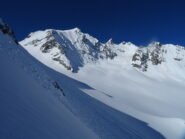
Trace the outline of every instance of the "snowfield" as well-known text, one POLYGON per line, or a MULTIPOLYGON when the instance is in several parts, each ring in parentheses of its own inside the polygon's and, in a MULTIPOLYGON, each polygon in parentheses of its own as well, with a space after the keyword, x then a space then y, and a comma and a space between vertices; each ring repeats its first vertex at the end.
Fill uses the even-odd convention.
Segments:
POLYGON ((139 119, 148 123, 151 127, 160 132, 166 137, 171 139, 178 138, 183 138, 185 130, 185 123, 184 102, 185 98, 184 91, 185 86, 182 79, 177 80, 172 80, 172 77, 166 77, 163 80, 161 77, 154 74, 153 76, 149 73, 145 74, 137 71, 136 69, 130 70, 126 70, 119 67, 115 68, 115 62, 111 61, 107 63, 102 63, 95 66, 90 65, 81 69, 78 74, 71 75, 71 77, 86 83, 97 90, 82 90, 93 97, 118 110, 133 116, 139 119))

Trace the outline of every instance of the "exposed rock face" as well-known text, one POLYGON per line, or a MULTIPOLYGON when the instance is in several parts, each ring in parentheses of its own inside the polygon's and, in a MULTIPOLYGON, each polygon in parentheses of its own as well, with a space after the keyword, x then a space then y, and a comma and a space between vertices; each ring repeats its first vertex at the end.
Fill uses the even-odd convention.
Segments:
POLYGON ((185 47, 176 46, 176 56, 174 58, 175 61, 180 61, 184 60, 184 58, 185 54, 181 52, 185 50, 185 47))
POLYGON ((143 49, 138 49, 134 55, 133 55, 132 59, 133 63, 132 62, 133 67, 135 67, 141 69, 143 71, 147 71, 148 64, 147 63, 149 56, 148 50, 147 48, 145 53, 143 49))
POLYGON ((163 56, 165 52, 166 53, 167 53, 167 49, 166 51, 162 48, 162 44, 161 44, 157 42, 154 42, 150 44, 148 45, 150 46, 146 47, 138 48, 137 52, 133 55, 132 60, 133 61, 132 64, 133 66, 142 70, 143 71, 147 71, 148 65, 149 61, 150 62, 154 65, 156 65, 160 64, 165 61, 163 56))
POLYGON ((61 92, 63 96, 67 96, 66 95, 63 90, 61 86, 60 88, 60 85, 55 81, 54 80, 53 85, 56 89, 60 90, 60 92, 61 92))
MULTIPOLYGON (((56 40, 55 35, 58 35, 56 31, 54 30, 49 31, 47 32, 47 36, 46 37, 47 41, 41 45, 40 50, 44 53, 49 53, 55 48, 57 50, 57 54, 56 52, 52 57, 53 60, 59 62, 59 64, 63 65, 67 70, 72 70, 72 68, 68 63, 67 64, 63 58, 64 57, 66 57, 64 49, 65 49, 65 46, 63 46, 56 40)), ((37 40, 36 43, 38 42, 37 40)), ((34 41, 33 43, 35 43, 34 41)))
POLYGON ((40 47, 42 48, 40 48, 43 53, 47 53, 50 52, 51 49, 55 47, 59 49, 60 49, 61 54, 64 54, 64 50, 60 47, 60 44, 54 39, 50 39, 52 40, 49 40, 40 47))
POLYGON ((153 46, 154 48, 150 53, 150 60, 151 60, 153 65, 157 65, 162 63, 163 61, 163 55, 164 51, 162 49, 162 44, 158 43, 154 43, 150 44, 152 48, 153 46))
POLYGON ((17 41, 14 33, 12 29, 6 24, 1 21, 0 22, 0 29, 3 33, 8 35, 13 38, 13 39, 18 45, 18 41, 17 41))
POLYGON ((109 41, 101 46, 100 50, 105 56, 105 58, 113 59, 117 56, 116 52, 112 51, 115 49, 113 49, 114 45, 115 45, 113 40, 111 39, 109 40, 107 40, 109 41))
POLYGON ((108 58, 112 59, 118 55, 114 52, 112 50, 109 46, 105 44, 103 47, 102 51, 105 55, 107 59, 108 58))
MULTIPOLYGON (((61 54, 64 54, 64 50, 57 41, 53 35, 57 33, 58 32, 51 30, 53 31, 48 32, 46 37, 47 41, 43 44, 41 45, 40 50, 44 53, 49 53, 52 48, 56 48, 59 49, 61 54)), ((38 40, 32 43, 37 44, 38 40)))
POLYGON ((52 59, 55 61, 57 61, 61 64, 68 70, 72 70, 72 67, 67 65, 63 60, 62 61, 60 56, 52 59))
POLYGON ((182 61, 182 59, 180 58, 174 58, 174 60, 178 61, 182 61))

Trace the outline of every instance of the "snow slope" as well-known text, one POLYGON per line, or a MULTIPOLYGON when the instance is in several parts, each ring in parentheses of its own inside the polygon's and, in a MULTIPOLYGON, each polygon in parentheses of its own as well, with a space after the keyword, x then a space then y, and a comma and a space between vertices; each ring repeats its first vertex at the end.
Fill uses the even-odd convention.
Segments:
MULTIPOLYGON (((173 139, 178 138, 183 138, 185 130, 185 122, 184 103, 185 97, 184 90, 185 86, 182 78, 174 78, 172 73, 170 77, 163 75, 162 79, 161 75, 150 73, 141 73, 134 69, 129 69, 120 68, 120 65, 114 64, 120 62, 115 60, 116 61, 109 61, 106 63, 102 62, 101 64, 93 65, 88 65, 81 69, 78 74, 70 75, 69 76, 86 83, 90 85, 97 90, 92 91, 86 90, 82 90, 85 92, 108 105, 121 111, 128 114, 133 116, 148 123, 153 128, 163 134, 165 137, 173 139), (98 92, 105 92, 103 94, 98 92), (106 97, 110 95, 112 97, 106 97)), ((122 62, 122 60, 119 61, 122 62)))
MULTIPOLYGON (((148 65, 148 69, 145 73, 139 69, 135 68, 130 64, 127 64, 131 62, 126 55, 121 56, 121 55, 112 60, 106 60, 99 63, 93 64, 88 64, 79 70, 78 74, 64 73, 73 78, 86 83, 96 89, 92 91, 86 90, 82 90, 87 93, 93 97, 116 109, 133 116, 143 121, 147 122, 150 126, 164 135, 165 137, 170 139, 183 138, 185 137, 185 100, 185 95, 184 91, 185 87, 184 80, 185 82, 185 76, 184 72, 185 65, 184 61, 175 61, 173 57, 176 48, 172 45, 164 45, 164 48, 168 48, 168 52, 165 58, 165 62, 159 65, 155 66, 149 62, 148 65), (103 92, 107 94, 103 96, 103 93, 98 92, 103 92), (106 96, 113 96, 110 98, 106 96)), ((62 70, 59 72, 63 72, 62 70)))
POLYGON ((0 119, 0 138, 3 139, 19 139, 17 138, 38 139, 43 138, 47 139, 71 138, 75 139, 77 138, 81 139, 82 138, 99 138, 92 131, 75 116, 63 105, 61 104, 55 96, 54 93, 59 93, 52 85, 52 80, 45 73, 38 62, 34 59, 11 39, 8 35, 4 35, 0 30, 0 66, 1 64, 0 73, 0 112, 1 110, 0 119))
POLYGON ((40 31, 31 34, 24 40, 20 42, 26 50, 40 61, 49 67, 72 78, 85 83, 95 88, 91 90, 82 88, 81 90, 89 95, 106 104, 124 113, 126 113, 149 124, 149 126, 156 130, 169 139, 185 138, 185 93, 184 94, 185 86, 185 73, 184 75, 185 67, 185 51, 184 47, 176 45, 168 44, 163 45, 158 42, 154 42, 145 47, 138 47, 131 43, 123 42, 119 44, 116 44, 111 40, 104 44, 87 34, 81 32, 80 30, 75 28, 75 29, 63 31, 57 30, 52 30, 59 35, 55 41, 59 44, 55 48, 51 43, 47 52, 42 52, 43 44, 48 42, 47 35, 48 31, 51 32, 50 30, 40 31), (64 48, 63 54, 57 51, 60 55, 60 59, 66 58, 67 63, 76 73, 71 72, 72 70, 66 70, 64 65, 52 59, 56 55, 56 48, 64 48), (85 42, 83 38, 84 34, 85 34, 85 42), (35 43, 36 39, 40 40, 35 43), (90 45, 86 42, 91 42, 90 45), (65 40, 62 36, 65 36, 65 40))
POLYGON ((16 44, 15 40, 9 35, 0 31, 0 92, 0 137, 2 139, 16 139, 23 138, 38 139, 42 138, 49 139, 59 139, 63 138, 68 139, 100 138, 105 139, 121 139, 123 138, 128 139, 151 138, 155 139, 164 137, 161 134, 151 128, 145 123, 134 118, 128 115, 118 111, 106 105, 82 92, 83 89, 93 91, 93 88, 83 83, 68 77, 65 75, 57 72, 46 67, 39 62, 27 53, 21 46, 16 44))

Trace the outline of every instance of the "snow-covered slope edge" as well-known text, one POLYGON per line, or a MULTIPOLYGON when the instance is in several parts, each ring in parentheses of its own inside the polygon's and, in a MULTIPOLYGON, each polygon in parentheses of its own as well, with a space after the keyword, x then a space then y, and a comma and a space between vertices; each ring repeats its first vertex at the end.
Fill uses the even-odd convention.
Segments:
POLYGON ((74 138, 72 139, 81 138, 99 138, 89 129, 63 105, 62 105, 55 96, 55 94, 61 94, 61 92, 59 91, 52 85, 53 81, 45 72, 40 64, 18 45, 16 43, 9 34, 3 33, 0 28, 0 66, 1 64, 0 73, 0 112, 1 110, 0 119, 0 139, 15 139, 20 138, 35 139, 46 138, 44 139, 74 138))
POLYGON ((37 61, 32 57, 18 45, 16 43, 9 35, 0 31, 0 62, 1 66, 0 71, 0 108, 1 112, 0 119, 0 138, 12 139, 13 138, 27 138, 33 139, 42 138, 51 139, 49 138, 57 139, 64 138, 71 139, 91 138, 120 139, 124 138, 128 139, 132 138, 136 139, 141 138, 163 138, 159 133, 148 127, 146 123, 140 121, 130 116, 115 110, 85 94, 81 90, 82 88, 88 90, 92 90, 94 89, 82 83, 72 79, 64 75, 47 68, 37 61))

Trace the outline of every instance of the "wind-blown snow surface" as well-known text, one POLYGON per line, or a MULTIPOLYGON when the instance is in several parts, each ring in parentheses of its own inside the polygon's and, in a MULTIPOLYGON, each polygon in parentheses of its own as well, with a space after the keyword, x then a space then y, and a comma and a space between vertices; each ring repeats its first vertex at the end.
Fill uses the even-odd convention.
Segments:
MULTIPOLYGON (((78 67, 78 73, 73 73, 65 69, 61 64, 54 62, 51 57, 57 52, 51 53, 55 50, 51 47, 48 53, 41 52, 42 44, 39 42, 46 43, 46 41, 42 41, 47 37, 48 30, 33 33, 27 38, 20 42, 26 50, 40 61, 51 68, 70 77, 87 84, 94 88, 93 90, 85 89, 81 89, 82 91, 108 105, 122 112, 133 116, 149 124, 153 128, 165 136, 165 137, 170 139, 185 138, 185 82, 185 49, 180 46, 168 44, 166 45, 162 45, 158 43, 151 43, 148 47, 140 48, 130 43, 114 44, 112 40, 109 41, 105 44, 101 43, 96 39, 86 34, 88 42, 95 42, 92 46, 83 44, 83 40, 80 35, 84 35, 78 30, 74 29, 73 30, 63 31, 55 31, 59 34, 66 37, 69 42, 64 44, 59 42, 59 47, 64 47, 65 45, 64 54, 68 53, 70 47, 73 46, 71 54, 77 55, 76 53, 80 54, 80 61, 82 61, 81 65, 78 64, 73 67, 78 67), (92 49, 96 56, 90 55, 89 50, 92 49), (81 47, 84 48, 85 57, 81 52, 81 47), (39 43, 33 43, 37 37, 39 43), (134 60, 134 55, 139 56, 134 60), (96 47, 97 41, 99 45, 96 47), (68 45, 69 43, 74 45, 68 45), (135 66, 132 64, 138 64, 135 66)), ((71 57, 60 55, 68 60, 68 64, 72 67, 74 62, 71 62, 70 57, 75 62, 79 62, 79 59, 75 57, 77 56, 71 57)), ((65 40, 65 39, 59 37, 58 39, 65 40)))
POLYGON ((58 101, 53 93, 57 92, 57 89, 52 88, 50 80, 51 80, 42 70, 37 62, 24 51, 23 51, 21 47, 15 44, 13 40, 7 36, 3 35, 0 30, 0 66, 1 64, 0 73, 0 108, 1 112, 0 117, 0 139, 17 139, 22 138, 33 139, 39 139, 43 138, 47 139, 64 138, 93 138, 99 138, 91 131, 63 105, 58 101))
MULTIPOLYGON (((144 121, 148 123, 152 127, 162 133, 165 137, 173 139, 178 138, 183 138, 185 130, 185 106, 185 96, 184 92, 185 86, 182 77, 178 79, 173 77, 173 73, 169 77, 163 74, 163 77, 161 77, 157 74, 151 72, 145 73, 141 73, 134 69, 131 70, 120 68, 119 64, 117 65, 114 64, 120 62, 115 59, 115 61, 102 62, 101 64, 93 65, 88 65, 80 70, 78 74, 72 75, 75 78, 88 84, 97 89, 92 91, 86 90, 82 90, 85 92, 99 100, 123 112, 127 113, 144 121)), ((158 72, 163 72, 159 70, 158 72)))
POLYGON ((89 90, 93 91, 94 89, 83 83, 70 78, 65 75, 56 72, 44 66, 26 52, 21 46, 17 45, 13 39, 0 31, 0 92, 0 139, 17 139, 21 138, 36 139, 44 138, 45 139, 59 139, 63 138, 68 139, 88 139, 92 138, 94 139, 98 138, 109 139, 123 139, 121 138, 130 139, 149 138, 158 139, 163 138, 163 136, 151 128, 145 123, 105 105, 99 101, 82 92, 82 90, 89 90))

